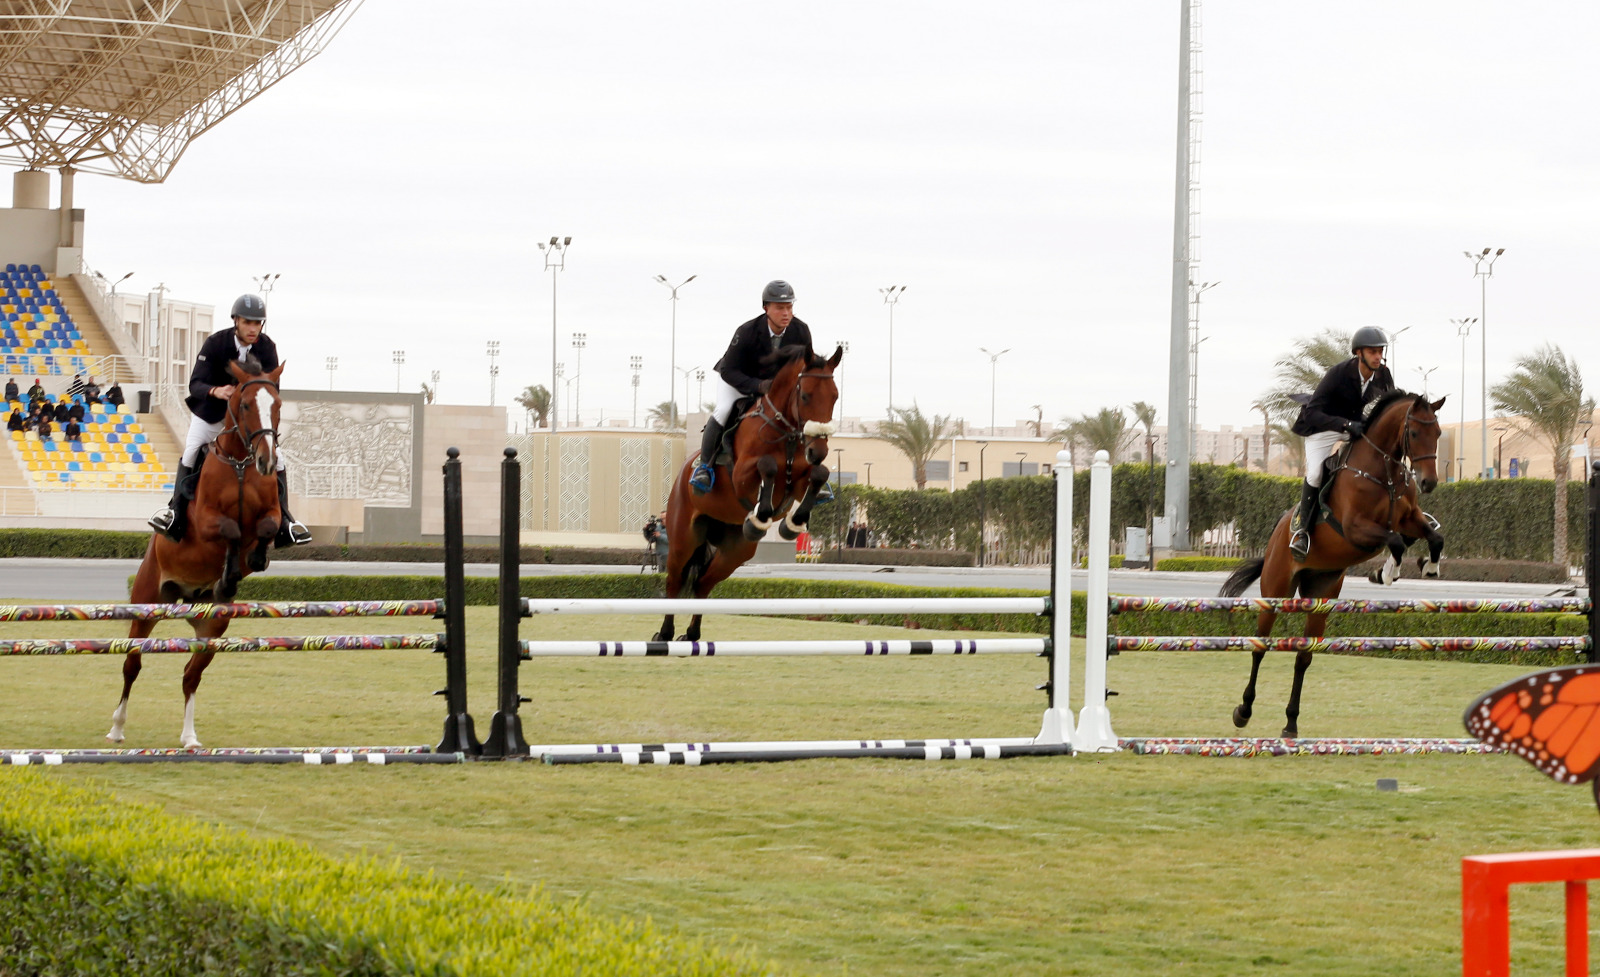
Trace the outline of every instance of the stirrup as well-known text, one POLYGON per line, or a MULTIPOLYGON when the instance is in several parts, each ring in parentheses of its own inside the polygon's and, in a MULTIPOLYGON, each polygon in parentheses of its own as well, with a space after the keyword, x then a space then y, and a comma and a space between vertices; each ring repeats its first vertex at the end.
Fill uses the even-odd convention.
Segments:
POLYGON ((313 536, 307 527, 297 520, 291 519, 286 526, 292 545, 305 545, 313 542, 313 536))
POLYGON ((175 510, 169 506, 159 511, 147 520, 148 525, 159 532, 165 534, 170 530, 176 517, 175 510))
POLYGON ((690 487, 695 491, 702 494, 709 492, 713 488, 715 477, 714 469, 710 466, 703 463, 696 465, 689 481, 690 487))
POLYGON ((1289 541, 1289 548, 1291 553, 1302 559, 1308 556, 1310 547, 1310 530, 1304 527, 1291 528, 1291 533, 1289 541))

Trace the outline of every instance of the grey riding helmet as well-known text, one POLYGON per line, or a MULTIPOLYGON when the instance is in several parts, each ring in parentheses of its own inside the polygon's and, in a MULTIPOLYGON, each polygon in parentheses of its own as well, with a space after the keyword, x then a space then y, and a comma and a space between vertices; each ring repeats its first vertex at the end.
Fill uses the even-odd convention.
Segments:
POLYGON ((1351 340, 1351 352, 1355 353, 1358 349, 1368 347, 1386 348, 1389 344, 1389 339, 1386 333, 1381 328, 1373 326, 1366 326, 1358 329, 1351 340))
POLYGON ((233 304, 230 317, 256 321, 266 321, 266 308, 264 300, 259 294, 247 293, 238 297, 233 304))
POLYGON ((775 280, 768 283, 763 290, 762 297, 762 307, 769 303, 793 303, 795 299, 794 288, 784 280, 775 280))

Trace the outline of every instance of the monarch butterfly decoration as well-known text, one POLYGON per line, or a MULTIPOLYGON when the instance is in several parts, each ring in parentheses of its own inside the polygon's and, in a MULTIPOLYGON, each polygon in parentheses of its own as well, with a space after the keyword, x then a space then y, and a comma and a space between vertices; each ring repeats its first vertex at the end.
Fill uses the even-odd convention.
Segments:
POLYGON ((1566 784, 1592 783, 1598 809, 1600 804, 1600 726, 1600 666, 1587 664, 1552 669, 1529 674, 1486 693, 1473 702, 1462 718, 1468 731, 1487 745, 1516 754, 1553 779, 1566 784))

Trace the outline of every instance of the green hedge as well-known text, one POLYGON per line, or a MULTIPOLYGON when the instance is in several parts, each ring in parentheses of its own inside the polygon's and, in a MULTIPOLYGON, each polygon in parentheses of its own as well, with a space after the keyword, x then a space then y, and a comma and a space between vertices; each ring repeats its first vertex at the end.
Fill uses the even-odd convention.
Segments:
POLYGON ((1240 565, 1241 559, 1234 557, 1192 556, 1190 557, 1173 557, 1157 561, 1155 569, 1161 571, 1208 572, 1215 571, 1231 571, 1240 565))
MULTIPOLYGON (((1517 636, 1582 635, 1587 623, 1581 615, 1533 614, 1416 614, 1331 615, 1326 633, 1330 636, 1517 636)), ((393 600, 437 597, 443 593, 442 577, 341 576, 337 577, 250 577, 241 584, 239 600, 393 600)), ((1038 596, 1042 591, 989 588, 940 588, 862 581, 832 581, 734 577, 718 586, 714 596, 747 599, 776 598, 993 597, 1038 596)), ((522 577, 520 595, 539 598, 652 598, 663 594, 663 577, 657 573, 522 577)), ((896 627, 1048 634, 1049 618, 1011 614, 811 615, 811 619, 896 627)), ((1255 614, 1142 612, 1112 616, 1112 631, 1130 635, 1253 635, 1255 614)), ((1457 661, 1528 664, 1570 663, 1568 655, 1464 652, 1450 656, 1457 661)), ((493 605, 497 600, 497 580, 468 577, 465 594, 469 605, 493 605)), ((1083 637, 1087 604, 1084 592, 1072 592, 1072 632, 1083 637)), ((1280 615, 1273 633, 1286 636, 1301 634, 1303 615, 1280 615)), ((1368 656, 1402 658, 1437 657, 1417 652, 1381 652, 1368 656)))
POLYGON ((575 902, 557 903, 537 892, 519 896, 504 888, 489 892, 367 859, 340 861, 299 843, 264 840, 118 799, 102 790, 64 784, 33 770, 0 775, 0 973, 22 975, 109 974, 143 977, 190 975, 563 975, 752 975, 772 972, 744 958, 662 932, 650 923, 605 920, 575 902))
POLYGON ((52 529, 0 529, 0 557, 9 558, 106 558, 135 559, 142 558, 148 546, 151 534, 147 532, 123 532, 99 530, 52 529))

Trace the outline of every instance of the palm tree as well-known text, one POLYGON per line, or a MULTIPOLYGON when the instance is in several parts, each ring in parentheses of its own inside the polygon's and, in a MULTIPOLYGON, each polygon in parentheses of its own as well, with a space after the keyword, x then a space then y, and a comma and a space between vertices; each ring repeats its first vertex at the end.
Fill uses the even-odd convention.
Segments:
POLYGON ((1289 456, 1299 477, 1304 478, 1305 472, 1305 447, 1303 438, 1292 433, 1289 422, 1276 422, 1271 425, 1271 440, 1275 443, 1286 448, 1289 452, 1289 456))
POLYGON ((1553 561, 1565 565, 1567 558, 1567 483, 1570 476, 1570 455, 1580 422, 1587 421, 1595 410, 1595 398, 1585 398, 1581 374, 1576 360, 1566 356, 1558 346, 1547 343, 1535 352, 1518 357, 1513 371, 1491 389, 1495 409, 1517 417, 1524 432, 1543 442, 1552 451, 1555 497, 1553 561))
POLYGON ((1251 409, 1261 412, 1263 419, 1263 453, 1260 464, 1263 472, 1269 472, 1270 452, 1270 446, 1273 439, 1272 420, 1266 397, 1257 400, 1251 404, 1251 409))
POLYGON ((1091 458, 1096 451, 1106 450, 1113 465, 1117 463, 1121 453, 1137 434, 1130 429, 1127 416, 1118 408, 1102 408, 1096 415, 1084 415, 1077 421, 1063 421, 1063 427, 1057 429, 1053 439, 1065 441, 1071 444, 1081 443, 1085 446, 1087 457, 1091 458))
POLYGON ((534 415, 535 427, 546 427, 550 412, 551 399, 549 390, 542 385, 533 385, 526 388, 514 398, 515 402, 524 407, 525 411, 534 415))
POLYGON ((425 382, 421 384, 421 392, 424 397, 424 401, 426 405, 430 405, 434 403, 436 397, 437 391, 436 387, 431 386, 425 382))
POLYGON ((678 412, 675 401, 664 401, 649 408, 646 416, 647 422, 651 427, 663 430, 680 429, 684 427, 684 419, 678 412))
POLYGON ((926 464, 938 448, 940 440, 945 436, 950 420, 948 416, 935 415, 931 420, 922 414, 919 407, 914 404, 910 409, 891 408, 894 418, 881 422, 877 430, 877 437, 901 451, 911 461, 917 489, 922 490, 926 484, 926 464))
POLYGON ((1158 412, 1155 406, 1143 401, 1132 403, 1130 408, 1133 413, 1133 419, 1136 424, 1144 426, 1146 430, 1145 438, 1148 458, 1153 464, 1153 426, 1158 416, 1158 412))
POLYGON ((1276 362, 1274 374, 1277 384, 1259 400, 1275 419, 1291 419, 1297 414, 1300 406, 1290 395, 1308 394, 1316 388, 1329 368, 1349 358, 1350 333, 1330 328, 1314 336, 1296 340, 1292 352, 1276 362))

